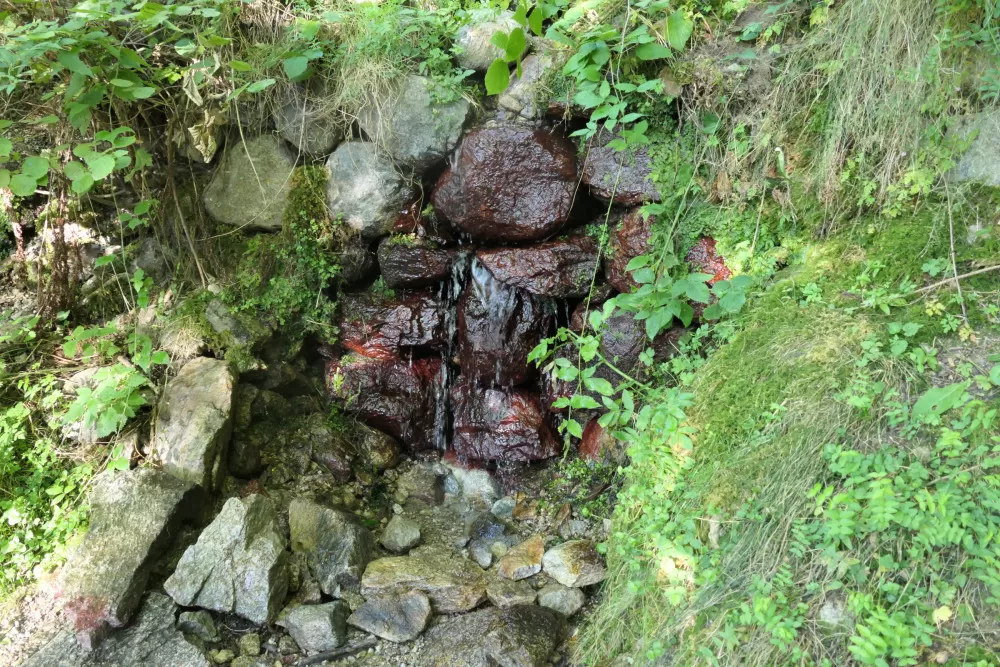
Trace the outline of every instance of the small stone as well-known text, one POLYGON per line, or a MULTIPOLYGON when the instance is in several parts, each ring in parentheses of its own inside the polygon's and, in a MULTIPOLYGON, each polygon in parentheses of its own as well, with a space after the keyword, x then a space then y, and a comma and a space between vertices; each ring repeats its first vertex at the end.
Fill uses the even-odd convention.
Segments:
POLYGON ((293 638, 289 635, 283 635, 278 642, 278 653, 283 656, 296 654, 300 652, 300 648, 293 638))
POLYGON ((456 558, 441 550, 421 549, 419 553, 404 557, 384 558, 370 562, 362 578, 361 593, 368 598, 389 594, 408 589, 422 591, 429 597, 436 612, 443 613, 465 612, 474 608, 485 598, 485 581, 480 569, 466 560, 456 558))
POLYGON ((319 605, 304 605, 296 607, 289 611, 279 623, 285 627, 300 648, 305 651, 325 651, 338 647, 346 641, 346 620, 350 613, 348 605, 341 600, 319 605))
POLYGON ((583 537, 587 532, 589 525, 586 521, 578 519, 573 519, 563 523, 559 528, 559 536, 567 540, 583 537))
POLYGON ((493 543, 490 547, 490 552, 493 556, 497 558, 501 558, 505 556, 509 551, 509 546, 504 542, 498 541, 493 543))
POLYGON ((415 464, 399 476, 395 498, 398 503, 404 503, 408 499, 413 498, 435 505, 443 502, 445 493, 444 484, 444 476, 440 475, 430 466, 415 464))
POLYGON ((573 540, 554 547, 545 553, 542 562, 545 573, 564 586, 575 587, 589 586, 603 581, 607 574, 603 561, 592 542, 588 540, 573 540))
POLYGON ((515 581, 527 578, 541 571, 542 567, 542 560, 545 546, 543 536, 535 535, 512 549, 501 559, 498 571, 499 575, 515 581))
POLYGON ((241 655, 252 656, 258 656, 261 652, 261 636, 257 633, 249 633, 242 636, 239 641, 239 644, 241 655))
POLYGON ((216 626, 212 617, 207 611, 202 610, 181 612, 177 622, 177 629, 186 634, 193 635, 209 642, 214 642, 219 640, 219 635, 216 626))
POLYGON ((348 623, 381 638, 398 643, 409 641, 416 638, 426 627, 431 615, 430 599, 421 591, 411 591, 398 595, 390 595, 371 599, 356 610, 348 619, 348 623))
POLYGON ((380 539, 381 544, 392 553, 401 554, 405 553, 418 544, 421 538, 420 528, 417 523, 401 516, 393 516, 386 527, 380 539))
POLYGON ((483 569, 488 569, 492 563, 493 557, 490 547, 491 545, 484 541, 474 541, 469 546, 469 557, 483 569))
POLYGON ((516 503, 515 499, 509 496, 506 496, 496 501, 493 505, 491 511, 493 515, 499 518, 504 519, 512 518, 513 513, 516 503))
POLYGON ((248 656, 244 655, 236 658, 230 663, 230 667, 272 667, 266 657, 258 656, 248 656))
POLYGON ((208 654, 209 659, 214 663, 220 665, 231 662, 234 658, 235 654, 232 650, 226 649, 217 649, 219 650, 210 651, 208 654))
POLYGON ((466 498, 483 503, 489 508, 499 498, 502 492, 500 485, 488 471, 480 469, 468 469, 453 465, 446 465, 449 471, 456 481, 462 495, 466 498))
POLYGON ((487 585, 487 597, 494 606, 504 608, 525 604, 533 604, 536 599, 536 592, 527 581, 514 581, 500 577, 490 579, 487 585))
POLYGON ((459 49, 457 59, 460 67, 485 72, 493 61, 504 56, 504 52, 492 42, 493 36, 498 33, 506 34, 519 27, 512 12, 484 8, 472 12, 469 23, 460 28, 455 41, 459 49))
POLYGON ((571 616, 579 610, 586 601, 586 597, 580 589, 567 587, 557 583, 552 583, 542 588, 537 594, 538 605, 557 611, 567 617, 571 616))

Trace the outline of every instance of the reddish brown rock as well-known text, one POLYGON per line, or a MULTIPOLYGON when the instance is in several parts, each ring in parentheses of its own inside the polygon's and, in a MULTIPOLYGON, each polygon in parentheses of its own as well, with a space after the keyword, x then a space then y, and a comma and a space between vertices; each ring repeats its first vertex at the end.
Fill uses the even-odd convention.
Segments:
POLYGON ((622 464, 625 460, 625 445, 617 439, 606 429, 599 424, 599 418, 595 417, 590 420, 584 428, 582 437, 578 447, 578 452, 581 457, 587 460, 610 464, 622 464))
POLYGON ((652 227, 656 217, 651 216, 644 220, 642 214, 636 209, 626 214, 610 239, 609 258, 605 265, 608 283, 621 293, 629 293, 637 286, 630 273, 626 268, 633 258, 649 253, 651 249, 652 227))
POLYGON ((434 209, 459 229, 479 240, 524 241, 541 239, 557 231, 566 221, 571 211, 576 187, 577 172, 574 145, 562 136, 548 131, 517 127, 496 127, 475 129, 465 137, 453 166, 443 173, 433 194, 434 209))
POLYGON ((651 161, 646 147, 642 146, 633 151, 620 151, 608 144, 615 138, 611 133, 603 131, 592 139, 588 147, 582 168, 582 182, 590 188, 590 194, 602 200, 628 206, 637 206, 648 202, 659 201, 660 195, 651 179, 651 161))
POLYGON ((407 445, 412 451, 436 447, 441 419, 437 400, 441 384, 441 360, 437 358, 413 359, 365 357, 349 353, 340 359, 329 362, 327 366, 328 393, 344 402, 347 408, 357 414, 365 423, 390 435, 407 445))
POLYGON ((428 292, 416 292, 397 298, 380 299, 365 297, 360 298, 344 297, 343 311, 347 317, 340 322, 341 344, 347 349, 367 357, 391 359, 399 355, 399 348, 422 347, 442 349, 444 345, 444 313, 441 303, 428 292))
POLYGON ((420 239, 442 246, 449 246, 455 243, 454 236, 445 223, 439 220, 435 214, 425 215, 421 208, 422 201, 418 200, 402 211, 394 223, 392 233, 412 235, 420 239))
POLYGON ((723 280, 727 280, 732 277, 732 272, 727 268, 724 258, 717 253, 715 239, 711 237, 702 237, 691 249, 686 256, 686 260, 694 271, 712 275, 713 276, 707 283, 711 285, 723 280))
POLYGON ((545 242, 522 248, 503 248, 477 251, 477 259, 495 278, 504 284, 522 289, 535 295, 556 298, 580 298, 587 295, 596 271, 598 259, 598 246, 595 240, 588 236, 575 236, 562 240, 545 242))
POLYGON ((457 251, 437 248, 435 244, 410 236, 388 237, 381 242, 378 249, 378 258, 384 283, 391 288, 415 288, 431 286, 448 277, 453 263, 457 255, 457 251))
POLYGON ((561 451, 552 429, 542 413, 539 395, 535 392, 512 389, 480 389, 464 381, 453 388, 452 397, 455 408, 453 440, 453 447, 459 459, 469 461, 537 461, 557 455, 561 451))

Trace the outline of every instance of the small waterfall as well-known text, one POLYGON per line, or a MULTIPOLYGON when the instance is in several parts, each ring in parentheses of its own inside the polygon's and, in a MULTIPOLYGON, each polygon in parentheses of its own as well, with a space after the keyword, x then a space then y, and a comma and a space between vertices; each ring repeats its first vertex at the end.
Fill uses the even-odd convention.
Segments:
MULTIPOLYGON (((491 325, 487 332, 489 349, 502 350, 507 342, 507 336, 512 318, 516 316, 516 311, 523 306, 515 289, 500 282, 477 260, 473 260, 471 267, 471 285, 476 297, 480 302, 491 325)), ((501 386, 502 359, 498 357, 494 367, 493 385, 501 386)))
POLYGON ((452 412, 451 389, 454 382, 454 374, 452 370, 452 364, 456 352, 458 328, 458 301, 467 279, 469 264, 469 255, 461 252, 452 265, 449 277, 441 284, 440 301, 444 310, 444 324, 446 344, 441 353, 441 365, 438 379, 435 385, 434 446, 441 451, 446 451, 448 446, 452 412))

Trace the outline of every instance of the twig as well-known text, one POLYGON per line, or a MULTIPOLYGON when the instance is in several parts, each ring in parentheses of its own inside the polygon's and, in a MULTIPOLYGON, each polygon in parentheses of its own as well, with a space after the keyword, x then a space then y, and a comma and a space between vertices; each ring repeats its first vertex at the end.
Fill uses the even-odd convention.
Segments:
POLYGON ((968 320, 966 308, 962 291, 958 277, 955 254, 954 231, 952 208, 950 193, 947 180, 944 181, 947 203, 947 210, 949 226, 950 242, 950 255, 953 271, 954 281, 962 310, 962 317, 966 324, 968 324, 968 320))
POLYGON ((989 272, 993 271, 1000 270, 1000 264, 997 264, 960 275, 957 275, 913 291, 903 296, 910 296, 923 293, 953 282, 957 283, 960 280, 989 272))
POLYGON ((369 638, 344 647, 319 653, 315 655, 301 660, 297 663, 298 667, 303 667, 353 655, 367 649, 374 647, 377 643, 375 639, 369 638))

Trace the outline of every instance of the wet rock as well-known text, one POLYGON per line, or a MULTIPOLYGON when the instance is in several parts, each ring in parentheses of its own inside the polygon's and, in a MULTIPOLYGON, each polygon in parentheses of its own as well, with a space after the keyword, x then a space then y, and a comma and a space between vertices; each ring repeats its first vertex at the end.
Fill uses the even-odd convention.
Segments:
POLYGON ((239 646, 241 655, 246 656, 258 656, 261 652, 261 636, 257 633, 247 633, 239 638, 239 646))
POLYGON ((371 562, 365 572, 361 584, 361 593, 367 598, 382 596, 409 589, 421 591, 430 597, 435 613, 447 613, 466 612, 478 606, 485 596, 485 580, 480 569, 466 560, 453 557, 446 551, 427 550, 411 556, 382 558, 371 562))
POLYGON ((196 358, 185 364, 177 375, 167 385, 158 406, 156 429, 152 447, 165 472, 184 480, 198 484, 209 490, 217 489, 223 475, 225 457, 231 434, 231 406, 235 379, 225 361, 207 358, 196 358))
POLYGON ((258 624, 270 622, 280 608, 288 589, 288 557, 285 537, 279 529, 274 508, 269 498, 253 494, 246 499, 230 498, 216 518, 201 534, 196 544, 185 551, 174 572, 164 583, 164 590, 180 605, 236 614, 258 624))
POLYGON ((340 342, 345 348, 368 357, 386 359, 397 357, 400 348, 422 346, 440 349, 445 345, 444 334, 444 310, 441 303, 428 292, 414 292, 404 296, 384 299, 366 298, 344 298, 343 312, 347 315, 340 324, 340 342))
POLYGON ((289 513, 292 551, 306 554, 309 570, 318 581, 323 592, 334 597, 340 597, 345 591, 357 591, 362 574, 375 552, 375 537, 352 515, 297 498, 290 504, 289 513))
POLYGON ((361 424, 355 424, 352 429, 354 433, 354 440, 357 444, 360 464, 365 468, 380 472, 396 467, 400 459, 400 447, 398 442, 389 435, 361 424))
POLYGON ((440 163, 453 151, 461 136, 462 130, 471 108, 469 103, 462 98, 446 103, 435 101, 432 96, 435 84, 428 78, 416 75, 409 75, 384 99, 377 100, 362 112, 358 120, 360 126, 369 138, 385 150, 398 165, 408 167, 420 174, 440 163))
POLYGON ((650 202, 659 201, 660 197, 658 190, 651 180, 651 161, 646 146, 641 146, 631 151, 617 150, 613 142, 621 139, 606 131, 602 131, 590 141, 586 151, 582 171, 582 182, 589 187, 591 194, 601 200, 627 206, 636 206, 650 202))
POLYGON ((370 599, 360 606, 348 619, 348 623, 380 638, 399 643, 415 639, 426 627, 431 615, 431 600, 421 591, 410 591, 403 593, 370 599))
POLYGON ((457 490, 463 497, 489 507, 495 502, 502 492, 499 484, 493 476, 486 470, 474 468, 469 469, 460 465, 446 464, 447 468, 457 483, 457 490))
POLYGON ((414 464, 406 470, 399 476, 395 496, 396 503, 405 503, 410 497, 433 505, 441 504, 444 500, 445 493, 444 486, 444 477, 431 466, 418 464, 414 464))
POLYGON ((531 350, 555 328, 552 311, 548 304, 526 292, 500 283, 481 265, 474 263, 472 269, 472 279, 458 300, 458 356, 463 375, 485 386, 515 386, 529 382, 537 376, 537 369, 527 361, 531 350))
POLYGON ((391 288, 405 288, 410 289, 434 285, 449 277, 458 251, 438 248, 434 243, 411 236, 389 236, 381 242, 378 249, 378 259, 384 281, 391 288))
POLYGON ((520 26, 514 19, 512 12, 481 9, 471 15, 469 23, 460 28, 456 37, 456 43, 459 48, 457 59, 459 67, 485 72, 493 61, 504 56, 504 52, 491 42, 495 33, 507 33, 520 26))
POLYGON ((502 577, 515 581, 531 577, 542 570, 542 559, 545 549, 545 543, 543 537, 539 535, 535 535, 510 550, 500 561, 497 573, 502 577))
POLYGON ((621 293, 628 293, 638 286, 627 269, 629 262, 636 257, 649 253, 651 249, 652 227, 656 216, 651 216, 644 220, 641 212, 637 209, 626 214, 617 228, 611 236, 609 250, 610 255, 605 267, 608 283, 621 293))
POLYGON ((947 175, 948 179, 958 183, 972 182, 1000 188, 1000 168, 995 157, 1000 151, 1000 112, 993 110, 969 116, 963 122, 956 134, 966 140, 975 136, 969 148, 959 159, 956 165, 947 175))
POLYGON ((726 267, 724 258, 719 255, 716 249, 716 240, 710 237, 702 237, 691 249, 686 256, 686 260, 693 270, 713 276, 708 282, 709 286, 721 280, 727 280, 732 276, 732 272, 726 267))
POLYGON ((455 386, 453 397, 455 407, 453 447, 460 460, 475 461, 537 461, 557 455, 560 449, 550 426, 542 413, 539 394, 531 391, 511 389, 477 389, 465 383, 455 386))
POLYGON ((470 614, 444 619, 425 634, 426 651, 423 657, 423 665, 430 667, 493 667, 497 665, 508 667, 545 667, 565 632, 565 622, 562 616, 551 610, 531 605, 518 605, 506 609, 488 608, 470 614))
POLYGON ((518 605, 534 604, 537 595, 535 591, 527 581, 515 581, 502 577, 490 579, 487 585, 487 597, 494 606, 501 608, 506 608, 518 605))
POLYGON ((328 364, 327 371, 328 387, 332 395, 344 401, 346 408, 356 414, 370 426, 387 433, 415 451, 433 448, 437 442, 439 421, 445 416, 437 411, 437 393, 440 389, 441 358, 405 359, 379 359, 350 354, 328 364))
POLYGON ((325 604, 297 606, 283 614, 279 624, 286 628, 301 650, 309 652, 319 652, 333 649, 346 642, 346 622, 350 612, 349 606, 344 602, 339 600, 325 604))
POLYGON ((579 455, 586 460, 611 464, 622 464, 626 456, 625 444, 618 440, 606 429, 598 424, 599 418, 593 418, 584 426, 583 435, 578 446, 579 455))
POLYGON ((375 144, 358 141, 351 141, 340 145, 330 156, 326 164, 330 176, 327 186, 327 199, 331 216, 341 216, 348 225, 366 238, 378 238, 390 232, 398 212, 413 195, 413 188, 396 170, 391 161, 378 153, 375 144))
POLYGON ((301 442, 300 448, 311 450, 311 460, 329 471, 338 482, 346 482, 351 479, 353 472, 352 465, 357 455, 356 450, 347 433, 341 432, 330 425, 325 415, 319 413, 306 416, 292 436, 290 446, 295 447, 301 442))
POLYGON ((183 633, 173 627, 176 608, 170 598, 158 593, 150 593, 143 602, 133 622, 128 626, 114 634, 92 652, 80 647, 70 632, 61 632, 24 663, 22 667, 151 667, 209 667, 210 663, 200 651, 185 639, 183 633))
POLYGON ((580 589, 567 587, 556 583, 545 585, 537 594, 538 605, 554 610, 567 617, 571 616, 577 612, 586 601, 586 597, 580 589))
POLYGON ((516 502, 514 498, 506 495, 505 497, 498 499, 493 505, 490 512, 495 516, 501 519, 508 519, 512 517, 516 502))
POLYGON ((443 173, 432 196, 435 210, 458 228, 479 240, 510 241, 538 240, 555 232, 566 222, 572 207, 576 186, 575 148, 564 137, 546 131, 517 127, 485 127, 471 131, 463 140, 453 166, 443 173))
POLYGON ((598 260, 598 247, 596 241, 588 236, 575 236, 562 240, 541 243, 521 248, 505 248, 477 251, 477 258, 495 279, 509 286, 517 287, 537 296, 556 298, 581 298, 587 295, 596 272, 598 260))
POLYGON ((519 77, 516 71, 511 73, 509 86, 498 98, 499 106, 526 119, 537 119, 542 117, 546 111, 547 104, 543 101, 548 98, 547 83, 556 70, 555 60, 552 55, 535 53, 525 57, 521 63, 521 72, 519 77))
POLYGON ((284 99, 278 101, 274 114, 274 124, 281 137, 298 148, 304 153, 315 156, 325 156, 330 154, 339 142, 344 132, 338 125, 336 114, 332 113, 329 91, 323 90, 324 86, 303 86, 290 89, 284 99))
POLYGON ((176 625, 177 629, 186 634, 193 635, 207 642, 214 642, 219 640, 219 634, 211 614, 203 610, 181 612, 176 625))
POLYGON ((139 468, 131 471, 105 472, 96 477, 87 500, 90 507, 90 522, 86 535, 63 568, 60 584, 63 596, 66 600, 65 610, 81 645, 88 650, 97 645, 109 629, 123 626, 130 620, 138 607, 154 561, 169 545, 182 520, 195 518, 204 495, 198 487, 151 468, 139 468))
POLYGON ((420 526, 415 522, 396 514, 387 524, 380 539, 380 543, 389 551, 395 554, 401 554, 405 553, 418 544, 421 538, 420 526))
POLYGON ((607 574, 602 558, 590 540, 573 540, 562 544, 546 551, 543 557, 543 568, 546 574, 564 586, 573 587, 582 587, 592 585, 603 581, 607 574))
POLYGON ((227 149, 223 160, 203 194, 203 202, 206 211, 218 222, 242 228, 246 231, 276 231, 282 228, 282 219, 290 190, 295 163, 295 158, 278 137, 271 135, 264 135, 244 141, 235 141, 227 149))

